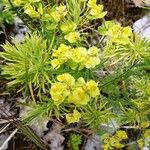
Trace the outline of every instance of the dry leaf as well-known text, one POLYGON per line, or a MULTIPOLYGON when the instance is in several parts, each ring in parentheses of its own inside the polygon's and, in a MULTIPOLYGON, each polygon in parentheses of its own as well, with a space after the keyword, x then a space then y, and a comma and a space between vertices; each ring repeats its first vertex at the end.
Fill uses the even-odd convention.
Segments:
POLYGON ((43 141, 46 143, 48 143, 50 150, 63 150, 64 148, 62 145, 63 141, 64 143, 65 138, 61 135, 61 132, 62 126, 58 123, 54 124, 52 125, 54 126, 52 126, 50 131, 43 137, 43 141))
POLYGON ((132 0, 136 6, 140 7, 143 6, 143 5, 145 1, 146 0, 132 0))

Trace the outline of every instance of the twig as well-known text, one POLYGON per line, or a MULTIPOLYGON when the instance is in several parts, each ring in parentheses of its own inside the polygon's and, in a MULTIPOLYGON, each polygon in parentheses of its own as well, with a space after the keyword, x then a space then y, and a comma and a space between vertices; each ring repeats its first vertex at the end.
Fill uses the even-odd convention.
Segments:
MULTIPOLYGON (((138 126, 121 126, 118 128, 127 129, 140 129, 140 127, 138 126)), ((114 128, 114 126, 107 124, 101 124, 101 126, 107 127, 114 128)))
POLYGON ((10 125, 10 123, 6 125, 0 132, 0 134, 4 132, 6 128, 10 125))
POLYGON ((2 124, 11 123, 19 120, 19 118, 15 119, 11 119, 7 120, 3 119, 0 119, 0 126, 2 124))
POLYGON ((18 129, 15 129, 6 140, 2 145, 0 148, 0 150, 2 150, 5 146, 11 139, 16 133, 17 133, 18 129))

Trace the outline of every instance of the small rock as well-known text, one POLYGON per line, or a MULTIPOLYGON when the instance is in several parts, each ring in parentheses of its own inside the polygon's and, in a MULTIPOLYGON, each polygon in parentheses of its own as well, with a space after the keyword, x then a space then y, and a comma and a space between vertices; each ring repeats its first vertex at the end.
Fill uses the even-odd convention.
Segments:
POLYGON ((63 150, 64 148, 62 145, 63 141, 64 143, 65 138, 61 135, 61 131, 62 127, 59 123, 54 123, 49 132, 43 137, 43 141, 46 143, 48 143, 50 150, 63 150))
POLYGON ((96 135, 91 135, 93 136, 90 136, 86 143, 85 148, 84 146, 84 150, 102 150, 102 141, 100 140, 100 136, 96 135))
MULTIPOLYGON (((8 133, 2 133, 4 134, 0 134, 0 146, 2 146, 2 145, 8 137, 9 136, 8 133)), ((8 143, 5 145, 6 146, 1 149, 0 150, 4 150, 8 149, 8 143)))
POLYGON ((150 14, 147 15, 137 21, 133 24, 133 28, 135 32, 136 33, 140 35, 144 38, 150 38, 150 14))

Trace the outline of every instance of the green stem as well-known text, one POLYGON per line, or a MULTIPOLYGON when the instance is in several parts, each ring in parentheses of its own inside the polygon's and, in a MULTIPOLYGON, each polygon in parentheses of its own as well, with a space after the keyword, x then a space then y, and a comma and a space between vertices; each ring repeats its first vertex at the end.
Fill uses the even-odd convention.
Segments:
POLYGON ((31 82, 29 82, 29 87, 31 95, 32 98, 35 103, 36 103, 35 97, 34 96, 34 92, 33 91, 31 82))

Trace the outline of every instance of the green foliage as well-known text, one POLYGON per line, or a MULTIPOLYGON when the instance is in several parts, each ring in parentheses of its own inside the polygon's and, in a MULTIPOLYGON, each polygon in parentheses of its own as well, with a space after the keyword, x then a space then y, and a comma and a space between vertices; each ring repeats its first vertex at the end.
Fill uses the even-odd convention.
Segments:
POLYGON ((78 134, 71 134, 69 141, 69 145, 72 150, 78 150, 81 148, 79 147, 82 142, 82 136, 78 134))
POLYGON ((14 45, 8 42, 2 47, 6 50, 5 51, 1 53, 2 58, 6 59, 7 61, 7 65, 2 69, 4 70, 2 74, 8 77, 6 78, 13 81, 9 82, 9 86, 21 86, 21 90, 30 84, 32 84, 35 89, 38 89, 39 95, 42 94, 39 92, 44 91, 45 93, 47 88, 51 82, 50 79, 52 78, 51 74, 50 55, 49 48, 47 45, 47 41, 43 39, 39 35, 35 34, 30 35, 26 36, 25 40, 23 43, 19 43, 16 41, 13 42, 14 45))
POLYGON ((83 115, 83 120, 85 121, 86 125, 87 125, 94 129, 98 129, 100 125, 101 124, 106 123, 108 122, 111 117, 112 119, 114 115, 112 114, 110 110, 112 109, 110 108, 106 108, 106 104, 101 104, 103 103, 97 104, 98 103, 94 103, 90 105, 88 105, 85 109, 85 111, 83 115))
MULTIPOLYGON (((2 68, 2 75, 9 81, 9 85, 16 89, 19 87, 22 92, 30 90, 30 94, 24 95, 31 97, 35 101, 30 103, 24 103, 29 109, 23 119, 27 123, 31 122, 40 118, 48 117, 54 121, 59 120, 66 128, 79 126, 89 128, 94 132, 98 129, 100 125, 109 124, 110 120, 115 119, 120 126, 135 126, 142 132, 139 138, 135 139, 144 144, 146 143, 140 141, 140 138, 146 139, 149 135, 149 128, 142 128, 142 124, 150 121, 150 113, 149 109, 150 105, 150 80, 149 76, 150 66, 150 41, 135 34, 129 26, 125 27, 114 21, 106 21, 102 19, 106 14, 101 4, 98 4, 96 0, 71 0, 63 1, 60 4, 55 1, 49 1, 33 0, 30 4, 28 0, 16 0, 14 1, 5 1, 5 11, 8 10, 8 14, 15 14, 19 15, 25 19, 29 28, 31 29, 31 34, 27 35, 22 43, 13 40, 12 43, 7 42, 3 45, 4 51, 0 53, 1 57, 6 60, 6 64, 2 68), (89 40, 89 36, 93 40, 95 36, 100 38, 98 46, 94 46, 95 44, 89 40), (97 20, 103 24, 97 28, 97 20), (105 43, 101 42, 106 38, 105 43)), ((113 135, 108 135, 104 138, 105 150, 113 148, 124 148, 124 142, 127 138, 125 131, 118 131, 113 135), (126 137, 123 139, 117 139, 120 135, 126 137)), ((80 135, 73 134, 70 138, 70 145, 73 149, 78 150, 82 140, 80 135)), ((9 22, 11 17, 6 13, 2 20, 9 22)))
POLYGON ((2 10, 0 13, 0 26, 4 25, 5 23, 10 24, 12 24, 14 20, 14 16, 11 11, 7 10, 2 10))

